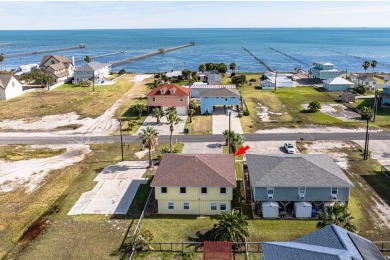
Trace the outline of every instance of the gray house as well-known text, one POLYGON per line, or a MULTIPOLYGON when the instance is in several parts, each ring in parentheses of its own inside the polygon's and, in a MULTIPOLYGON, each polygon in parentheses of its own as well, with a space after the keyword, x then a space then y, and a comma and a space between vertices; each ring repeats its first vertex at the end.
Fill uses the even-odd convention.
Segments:
POLYGON ((308 209, 307 207, 311 205, 318 209, 326 202, 342 201, 347 204, 350 196, 350 189, 354 185, 336 164, 328 155, 322 154, 305 154, 283 155, 263 155, 247 154, 246 157, 250 184, 255 205, 258 207, 265 202, 275 201, 278 202, 286 213, 298 217, 311 217, 311 207, 309 210, 310 215, 306 215, 308 209))
POLYGON ((331 224, 298 239, 292 242, 262 242, 262 247, 264 254, 263 260, 278 260, 282 259, 297 260, 309 260, 313 259, 320 260, 335 260, 346 259, 363 260, 367 259, 378 260, 385 260, 385 258, 373 242, 360 236, 346 230, 336 225, 331 224))
POLYGON ((79 82, 82 82, 88 80, 92 81, 93 78, 95 82, 95 83, 99 83, 104 80, 105 77, 108 77, 111 69, 111 64, 105 63, 93 62, 92 62, 85 64, 85 65, 74 70, 74 78, 73 83, 76 84, 79 82))

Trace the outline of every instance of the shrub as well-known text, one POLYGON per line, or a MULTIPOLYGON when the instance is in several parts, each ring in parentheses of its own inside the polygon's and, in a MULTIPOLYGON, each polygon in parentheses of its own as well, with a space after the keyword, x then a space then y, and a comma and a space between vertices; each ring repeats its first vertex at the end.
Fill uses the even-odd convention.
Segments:
POLYGON ((244 75, 238 75, 240 76, 236 76, 232 77, 232 82, 233 84, 242 85, 246 83, 247 82, 246 80, 246 76, 244 75))
POLYGON ((367 90, 365 86, 361 84, 360 84, 356 87, 355 88, 356 93, 361 94, 361 95, 365 94, 366 90, 367 90))
POLYGON ((256 82, 256 79, 252 78, 248 81, 251 82, 256 82))
POLYGON ((315 100, 315 101, 310 102, 308 106, 308 110, 312 112, 317 112, 321 109, 321 105, 319 101, 315 100))
POLYGON ((234 77, 236 75, 235 72, 232 72, 231 75, 231 77, 234 77))
POLYGON ((121 69, 118 73, 121 75, 125 74, 126 72, 126 70, 125 69, 121 69))

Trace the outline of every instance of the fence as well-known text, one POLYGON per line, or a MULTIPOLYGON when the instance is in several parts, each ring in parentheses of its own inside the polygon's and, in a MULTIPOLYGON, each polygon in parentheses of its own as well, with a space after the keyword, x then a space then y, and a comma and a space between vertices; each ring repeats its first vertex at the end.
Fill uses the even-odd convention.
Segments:
MULTIPOLYGON (((203 242, 149 242, 148 244, 154 251, 167 252, 194 252, 196 253, 203 252, 203 242)), ((262 253, 261 242, 232 242, 233 253, 244 253, 248 252, 255 253, 262 253)))

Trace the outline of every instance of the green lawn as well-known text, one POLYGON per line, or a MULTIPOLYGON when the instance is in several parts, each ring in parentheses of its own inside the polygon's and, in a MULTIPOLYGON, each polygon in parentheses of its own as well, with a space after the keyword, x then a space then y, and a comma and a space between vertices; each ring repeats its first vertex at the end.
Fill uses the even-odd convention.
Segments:
POLYGON ((189 134, 197 135, 202 134, 212 134, 212 116, 210 115, 194 115, 192 119, 192 123, 188 123, 190 122, 190 118, 188 117, 186 122, 185 127, 189 129, 189 134))
MULTIPOLYGON (((376 117, 376 121, 369 124, 372 126, 375 127, 383 127, 390 128, 390 108, 381 107, 379 103, 376 117)), ((374 98, 366 98, 364 99, 356 99, 356 103, 354 103, 354 106, 360 109, 362 109, 364 106, 373 108, 374 102, 374 98)))

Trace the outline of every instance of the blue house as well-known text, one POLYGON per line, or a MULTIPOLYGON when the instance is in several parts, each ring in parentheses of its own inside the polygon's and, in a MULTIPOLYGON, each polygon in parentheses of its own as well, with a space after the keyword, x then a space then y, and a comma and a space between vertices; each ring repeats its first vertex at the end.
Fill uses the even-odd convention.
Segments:
POLYGON ((323 88, 327 90, 328 91, 339 91, 346 92, 353 88, 354 87, 354 83, 340 77, 336 77, 336 78, 329 79, 324 81, 323 84, 323 88))
POLYGON ((206 91, 202 91, 200 94, 201 102, 201 114, 209 113, 212 114, 214 109, 219 106, 233 106, 240 105, 241 101, 241 96, 238 90, 236 89, 221 88, 217 88, 215 89, 211 89, 206 91))
POLYGON ((327 62, 315 62, 311 68, 311 73, 313 78, 315 78, 323 80, 334 78, 338 76, 339 74, 339 72, 338 71, 334 69, 334 64, 327 62))
POLYGON ((390 86, 387 86, 383 88, 382 101, 382 106, 390 107, 390 86))

